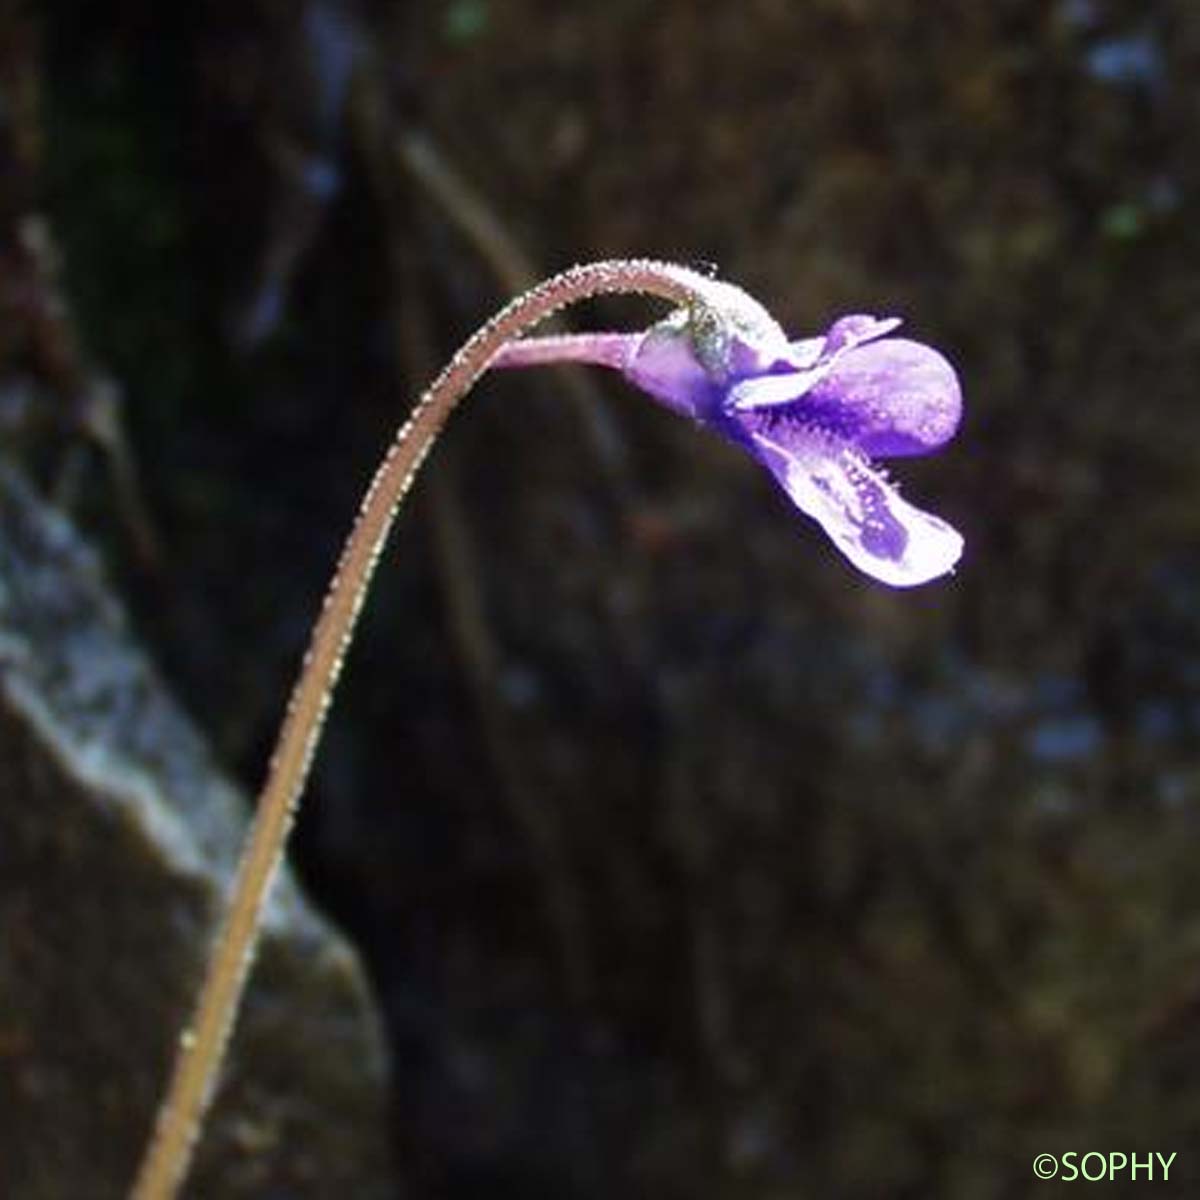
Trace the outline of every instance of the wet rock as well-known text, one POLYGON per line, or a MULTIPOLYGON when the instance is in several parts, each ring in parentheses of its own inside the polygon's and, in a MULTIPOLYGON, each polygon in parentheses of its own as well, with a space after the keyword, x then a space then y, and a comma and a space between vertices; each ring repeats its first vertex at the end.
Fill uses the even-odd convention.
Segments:
MULTIPOLYGON (((0 463, 0 1113, 0 1196, 23 1200, 121 1196, 128 1186, 165 1077, 170 1051, 189 1007, 246 822, 247 800, 218 772, 203 741, 140 651, 89 550, 77 534, 12 471, 0 463)), ((233 1049, 188 1195, 229 1197, 392 1196, 395 1192, 388 1167, 383 1046, 373 1005, 354 953, 284 877, 280 882, 233 1049)))

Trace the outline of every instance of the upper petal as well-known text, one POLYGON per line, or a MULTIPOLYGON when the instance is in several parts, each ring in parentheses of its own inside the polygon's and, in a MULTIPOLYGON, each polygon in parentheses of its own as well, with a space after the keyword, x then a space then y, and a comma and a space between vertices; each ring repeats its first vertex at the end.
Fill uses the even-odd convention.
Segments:
POLYGON ((903 324, 900 318, 878 318, 864 314, 850 314, 835 321, 825 336, 822 353, 827 358, 840 354, 854 347, 881 338, 903 324))
POLYGON ((955 370, 941 354, 922 343, 891 337, 858 346, 839 356, 822 379, 813 385, 804 402, 814 416, 849 432, 856 445, 868 456, 885 457, 926 454, 950 440, 959 425, 962 406, 961 391, 955 370))
POLYGON ((819 523, 846 557, 863 572, 891 586, 904 587, 919 585, 950 572, 961 557, 964 539, 945 521, 906 502, 884 475, 843 439, 819 432, 765 425, 757 429, 745 429, 752 451, 766 465, 796 505, 819 523))

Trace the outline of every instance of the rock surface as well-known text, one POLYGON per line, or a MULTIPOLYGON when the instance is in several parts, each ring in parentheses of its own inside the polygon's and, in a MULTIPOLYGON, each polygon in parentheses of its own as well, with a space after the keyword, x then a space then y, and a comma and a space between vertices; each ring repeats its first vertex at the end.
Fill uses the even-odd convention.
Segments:
MULTIPOLYGON (((248 802, 216 769, 202 739, 172 699, 134 641, 93 557, 69 524, 43 503, 19 477, 0 463, 0 1114, 0 1197, 27 1200, 121 1196, 126 1191, 165 1078, 170 1048, 188 1011, 245 824, 248 802)), ((388 1163, 384 1052, 375 1014, 356 956, 283 877, 280 882, 224 1082, 203 1140, 188 1195, 230 1197, 393 1196, 388 1163)))

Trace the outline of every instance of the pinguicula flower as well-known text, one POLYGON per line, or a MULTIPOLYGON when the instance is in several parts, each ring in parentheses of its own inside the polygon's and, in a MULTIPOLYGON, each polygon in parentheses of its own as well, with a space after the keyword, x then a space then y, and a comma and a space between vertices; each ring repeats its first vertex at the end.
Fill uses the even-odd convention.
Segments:
POLYGON ((961 555, 964 540, 948 523, 906 502, 876 460, 930 454, 953 437, 961 416, 961 392, 955 371, 940 353, 921 343, 893 335, 901 321, 854 314, 835 320, 825 335, 792 342, 756 302, 731 285, 712 283, 716 304, 679 312, 641 334, 589 334, 527 339, 507 346, 493 366, 572 361, 611 366, 655 399, 742 447, 767 468, 797 507, 819 523, 845 557, 869 576, 897 588, 921 584, 951 572, 961 555))

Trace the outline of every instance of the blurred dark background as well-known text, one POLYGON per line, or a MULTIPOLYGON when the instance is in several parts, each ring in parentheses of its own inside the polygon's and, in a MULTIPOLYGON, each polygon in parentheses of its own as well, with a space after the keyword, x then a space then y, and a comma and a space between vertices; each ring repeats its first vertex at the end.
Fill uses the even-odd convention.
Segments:
MULTIPOLYGON (((366 480, 413 398, 461 339, 527 281, 580 260, 636 254, 715 264, 803 337, 847 310, 898 314, 959 366, 969 409, 961 437, 943 456, 902 466, 907 495, 965 531, 965 563, 950 581, 899 594, 856 576, 749 461, 606 378, 550 371, 486 380, 433 456, 380 571, 300 822, 294 858, 311 892, 361 948, 385 1013, 395 1073, 395 1140, 411 1197, 1017 1197, 1040 1189, 1029 1165, 1038 1152, 1179 1152, 1170 1180, 1200 1180, 1200 871, 1196 871, 1200 716, 1200 235, 1197 230, 1200 10, 1189 0, 948 0, 944 3, 445 0, 423 4, 304 0, 18 4, 0 5, 0 353, 4 446, 98 541, 157 660, 236 776, 256 787, 313 617, 366 480)), ((572 316, 583 327, 637 328, 662 310, 609 302, 572 316)))

